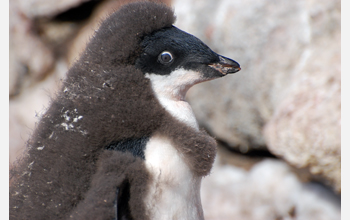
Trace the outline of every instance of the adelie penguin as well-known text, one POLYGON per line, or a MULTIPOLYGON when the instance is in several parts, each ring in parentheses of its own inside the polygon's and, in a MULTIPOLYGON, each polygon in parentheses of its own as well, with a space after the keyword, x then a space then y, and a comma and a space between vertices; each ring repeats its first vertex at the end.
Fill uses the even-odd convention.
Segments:
POLYGON ((203 219, 203 214, 200 197, 201 178, 209 174, 216 154, 216 141, 199 128, 190 106, 184 99, 187 90, 195 84, 222 77, 240 70, 239 63, 214 52, 199 39, 173 26, 175 19, 173 11, 163 4, 147 2, 126 4, 102 22, 79 59, 69 70, 61 89, 41 118, 31 138, 27 143, 28 149, 23 157, 11 171, 10 204, 10 219, 188 219, 203 219))

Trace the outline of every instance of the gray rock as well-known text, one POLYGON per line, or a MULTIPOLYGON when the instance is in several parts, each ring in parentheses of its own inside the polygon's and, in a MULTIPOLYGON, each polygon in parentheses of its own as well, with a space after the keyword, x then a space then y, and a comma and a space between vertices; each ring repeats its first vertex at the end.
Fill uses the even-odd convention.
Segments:
POLYGON ((41 17, 52 17, 71 8, 75 7, 82 3, 90 1, 91 0, 61 0, 57 1, 37 0, 10 0, 17 3, 21 9, 21 10, 26 16, 30 18, 41 17))
POLYGON ((313 183, 303 183, 299 180, 286 163, 274 159, 267 159, 255 164, 249 171, 230 165, 219 165, 220 158, 217 158, 211 174, 203 179, 201 195, 204 214, 206 220, 274 220, 279 219, 290 220, 294 219, 305 220, 340 220, 341 209, 340 208, 340 199, 325 189, 325 188, 313 183))
POLYGON ((264 132, 269 148, 273 153, 282 157, 292 164, 298 167, 309 167, 312 173, 324 177, 329 185, 332 185, 337 192, 341 192, 341 112, 340 57, 340 33, 334 33, 334 41, 330 41, 325 37, 320 37, 308 51, 308 56, 306 61, 308 64, 303 67, 295 74, 291 80, 292 82, 285 100, 279 105, 274 114, 266 126, 264 132), (324 53, 325 48, 327 48, 327 53, 324 53))
POLYGON ((9 46, 11 59, 10 64, 10 95, 15 95, 19 93, 22 88, 26 86, 42 79, 52 67, 54 62, 53 52, 43 43, 39 36, 35 33, 33 21, 24 14, 19 4, 19 0, 14 0, 10 2, 10 23, 9 28, 10 42, 9 46))

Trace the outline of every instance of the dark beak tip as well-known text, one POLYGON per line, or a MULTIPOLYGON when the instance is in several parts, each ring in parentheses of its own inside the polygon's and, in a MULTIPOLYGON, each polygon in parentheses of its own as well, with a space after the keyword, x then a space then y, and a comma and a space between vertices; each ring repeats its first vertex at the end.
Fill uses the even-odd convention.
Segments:
POLYGON ((228 73, 235 73, 241 70, 240 64, 237 62, 229 58, 219 55, 219 59, 220 59, 219 63, 223 66, 227 68, 228 68, 227 74, 228 73))
POLYGON ((208 65, 212 67, 215 69, 223 74, 223 75, 236 73, 237 72, 241 70, 240 64, 235 61, 229 58, 224 57, 220 55, 219 56, 220 61, 216 63, 215 63, 208 65))
POLYGON ((239 66, 237 67, 233 67, 234 71, 233 73, 235 73, 241 70, 241 67, 239 66))
POLYGON ((236 69, 228 70, 227 73, 226 71, 224 75, 229 74, 233 74, 238 72, 239 70, 240 72, 240 68, 234 68, 236 69))

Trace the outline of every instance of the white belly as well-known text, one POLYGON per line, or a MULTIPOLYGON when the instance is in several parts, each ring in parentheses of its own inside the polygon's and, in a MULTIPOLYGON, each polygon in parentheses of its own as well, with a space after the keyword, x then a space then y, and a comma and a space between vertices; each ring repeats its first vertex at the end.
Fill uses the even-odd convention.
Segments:
POLYGON ((146 146, 145 156, 146 166, 152 176, 149 192, 145 199, 146 206, 151 219, 178 219, 191 220, 204 219, 203 214, 200 197, 200 191, 201 177, 194 177, 188 167, 180 156, 177 150, 172 146, 171 142, 164 137, 158 135, 151 138, 146 146))

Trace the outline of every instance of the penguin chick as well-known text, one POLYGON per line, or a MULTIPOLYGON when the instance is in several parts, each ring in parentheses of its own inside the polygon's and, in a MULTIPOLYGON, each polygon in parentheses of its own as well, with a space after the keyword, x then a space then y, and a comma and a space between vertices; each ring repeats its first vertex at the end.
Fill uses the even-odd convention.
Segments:
POLYGON ((51 102, 50 106, 42 117, 27 145, 27 152, 11 171, 10 204, 10 219, 204 219, 199 195, 201 178, 209 173, 215 157, 216 149, 216 141, 203 131, 199 129, 191 108, 184 98, 188 89, 195 84, 221 77, 240 70, 239 63, 217 54, 197 38, 174 27, 175 16, 172 10, 165 5, 151 2, 138 2, 123 6, 103 21, 79 59, 69 70, 59 93, 51 102))

